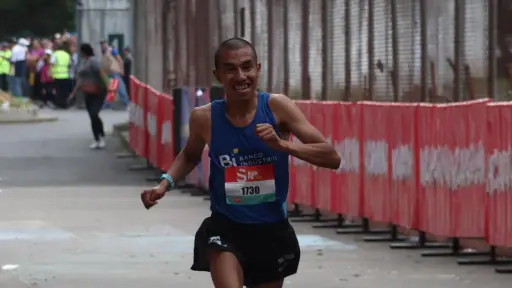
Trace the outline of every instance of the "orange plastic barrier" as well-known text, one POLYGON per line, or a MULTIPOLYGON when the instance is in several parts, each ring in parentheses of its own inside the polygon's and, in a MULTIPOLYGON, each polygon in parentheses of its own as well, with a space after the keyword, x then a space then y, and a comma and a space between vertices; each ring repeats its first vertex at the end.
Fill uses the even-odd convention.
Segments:
POLYGON ((485 120, 487 100, 469 102, 445 105, 421 105, 419 109, 419 135, 418 139, 420 163, 419 214, 420 230, 441 236, 454 237, 483 237, 485 233, 485 149, 484 145, 486 128, 485 120))
POLYGON ((487 238, 490 244, 497 246, 512 247, 512 180, 511 176, 512 166, 511 158, 512 132, 512 103, 488 104, 487 111, 488 128, 487 132, 488 164, 487 185, 486 190, 488 194, 487 210, 488 216, 488 223, 487 238))
POLYGON ((148 149, 147 158, 153 167, 160 167, 160 163, 161 159, 159 153, 159 145, 161 137, 161 126, 158 122, 159 107, 160 103, 160 94, 153 88, 149 87, 147 90, 146 121, 146 133, 148 149))
MULTIPOLYGON (((313 182, 315 186, 312 207, 325 211, 334 211, 334 202, 332 202, 332 193, 335 193, 334 187, 335 171, 331 169, 319 168, 312 166, 313 174, 313 182)), ((335 123, 334 119, 337 119, 337 106, 340 104, 336 102, 312 102, 310 110, 312 122, 313 125, 319 129, 326 138, 327 141, 332 144, 333 138, 335 123)))
POLYGON ((336 173, 333 185, 335 192, 332 194, 334 206, 334 213, 352 217, 359 217, 363 216, 363 200, 362 198, 363 180, 361 176, 363 167, 363 148, 360 141, 362 136, 361 133, 362 105, 354 103, 341 103, 335 107, 335 115, 338 115, 338 121, 332 121, 335 125, 335 133, 333 133, 334 145, 341 157, 341 164, 336 173))
MULTIPOLYGON (((340 167, 336 170, 317 168, 297 158, 290 157, 290 188, 288 202, 351 218, 364 218, 419 230, 439 236, 458 238, 486 238, 490 245, 512 247, 512 151, 512 103, 489 103, 488 99, 452 104, 409 104, 362 102, 357 103, 333 102, 296 101, 297 105, 313 125, 318 128, 339 153, 342 160, 340 167)), ((131 88, 130 121, 130 147, 140 156, 148 160, 156 167, 167 171, 174 159, 174 143, 180 139, 173 139, 173 118, 175 106, 172 97, 158 92, 132 77, 130 83, 131 88)), ((208 190, 209 164, 208 146, 203 152, 201 169, 196 169, 186 179, 191 183, 208 190)), ((300 141, 291 134, 291 141, 300 141)))
POLYGON ((174 108, 173 101, 172 97, 166 94, 159 94, 158 111, 157 121, 160 128, 160 134, 158 145, 158 152, 157 154, 159 158, 159 168, 164 171, 167 171, 170 167, 174 160, 174 129, 173 123, 174 121, 174 108))
POLYGON ((388 116, 389 133, 388 142, 391 152, 391 173, 390 202, 392 223, 399 226, 411 228, 417 228, 417 219, 416 215, 417 207, 417 193, 419 181, 419 172, 418 167, 419 155, 417 152, 417 129, 418 105, 402 104, 390 104, 388 110, 388 116))
MULTIPOLYGON (((314 198, 314 189, 313 174, 312 165, 304 161, 297 158, 293 158, 292 163, 295 177, 294 182, 295 180, 295 188, 294 203, 308 206, 313 208, 314 198)), ((311 116, 310 107, 311 109, 310 101, 297 101, 297 105, 302 111, 309 120, 311 116)), ((292 141, 299 141, 296 137, 292 136, 292 141)))
POLYGON ((486 233, 486 203, 487 197, 485 189, 486 181, 486 145, 487 126, 486 119, 488 99, 467 102, 456 107, 458 114, 452 113, 452 123, 458 124, 454 130, 460 134, 460 141, 456 147, 462 147, 454 155, 458 165, 457 181, 457 185, 456 189, 452 189, 452 219, 454 226, 453 237, 470 238, 475 237, 484 238, 486 233))
POLYGON ((390 110, 388 104, 384 104, 367 102, 363 102, 362 140, 364 156, 364 168, 363 179, 364 183, 363 192, 363 213, 368 219, 381 222, 391 222, 391 195, 390 191, 391 185, 391 156, 388 138, 391 132, 389 125, 390 110))
POLYGON ((140 108, 138 104, 138 91, 140 83, 134 76, 130 76, 130 92, 129 115, 129 144, 132 151, 138 151, 138 132, 139 120, 138 116, 140 112, 140 108))
POLYGON ((136 115, 137 121, 137 131, 136 133, 137 137, 137 141, 135 153, 141 157, 147 159, 148 155, 148 134, 146 133, 147 125, 146 121, 147 105, 147 91, 148 89, 146 85, 141 83, 137 91, 137 117, 136 115))

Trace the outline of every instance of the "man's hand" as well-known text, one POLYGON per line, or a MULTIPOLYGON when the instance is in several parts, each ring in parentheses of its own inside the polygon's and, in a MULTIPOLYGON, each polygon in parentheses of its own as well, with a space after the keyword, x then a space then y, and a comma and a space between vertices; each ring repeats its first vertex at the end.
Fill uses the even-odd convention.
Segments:
POLYGON ((265 124, 267 123, 263 124, 257 124, 256 127, 256 135, 262 139, 267 145, 273 149, 280 151, 282 150, 283 146, 283 140, 279 138, 274 128, 271 124, 265 124))
POLYGON ((161 199, 165 194, 166 191, 161 186, 157 186, 150 189, 146 190, 144 190, 141 194, 141 201, 143 202, 145 209, 149 209, 158 203, 157 201, 161 199))

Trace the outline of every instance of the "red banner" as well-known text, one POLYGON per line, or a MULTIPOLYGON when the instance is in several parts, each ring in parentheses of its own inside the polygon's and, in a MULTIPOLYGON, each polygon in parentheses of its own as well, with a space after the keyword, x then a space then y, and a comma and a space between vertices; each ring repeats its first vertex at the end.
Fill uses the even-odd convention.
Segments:
POLYGON ((174 119, 173 116, 174 110, 173 99, 169 95, 163 94, 158 95, 160 98, 158 107, 158 111, 157 122, 159 123, 160 131, 160 139, 158 147, 159 164, 159 168, 164 171, 168 170, 173 162, 174 158, 174 142, 173 123, 174 119))
POLYGON ((417 204, 417 192, 419 181, 418 159, 416 138, 417 128, 417 117, 418 105, 410 104, 391 104, 388 109, 389 124, 390 130, 388 141, 391 151, 391 162, 392 166, 391 171, 391 207, 392 223, 403 227, 412 228, 417 228, 416 208, 417 204))
POLYGON ((509 136, 512 130, 512 107, 511 103, 494 103, 488 105, 487 110, 488 127, 489 127, 486 140, 488 151, 488 167, 489 171, 487 180, 488 206, 487 216, 488 222, 487 236, 488 242, 492 245, 499 246, 512 247, 512 185, 510 173, 512 169, 511 164, 512 157, 510 148, 512 144, 512 137, 509 136))
POLYGON ((338 116, 337 121, 333 121, 334 128, 333 139, 334 145, 341 157, 341 164, 337 171, 333 186, 335 193, 332 194, 332 201, 335 213, 344 215, 350 217, 358 217, 362 216, 362 192, 363 184, 361 175, 363 167, 362 146, 360 142, 361 136, 362 107, 361 104, 351 103, 341 103, 335 105, 334 114, 338 116))
POLYGON ((391 221, 391 195, 390 191, 391 185, 391 152, 388 139, 390 134, 389 126, 390 110, 388 104, 365 102, 363 105, 363 124, 364 154, 364 171, 363 175, 364 181, 363 195, 364 215, 369 219, 381 222, 387 222, 391 221))
MULTIPOLYGON (((313 200, 314 190, 313 174, 312 165, 304 161, 297 158, 293 158, 292 163, 295 176, 294 182, 295 180, 294 189, 295 193, 294 197, 295 203, 308 206, 313 208, 314 198, 313 200)), ((297 101, 296 103, 297 105, 308 119, 311 119, 310 105, 311 101, 297 101)), ((292 141, 301 142, 294 135, 292 141)))
POLYGON ((137 94, 138 96, 138 90, 140 86, 140 83, 135 77, 131 76, 130 81, 130 94, 129 115, 129 143, 130 147, 134 152, 138 151, 138 130, 139 132, 138 125, 138 117, 139 109, 138 99, 137 94))

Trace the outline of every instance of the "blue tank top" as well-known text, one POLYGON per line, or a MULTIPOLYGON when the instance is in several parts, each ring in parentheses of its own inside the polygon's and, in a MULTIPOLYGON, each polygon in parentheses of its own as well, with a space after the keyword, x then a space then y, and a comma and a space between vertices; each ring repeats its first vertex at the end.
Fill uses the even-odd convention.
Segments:
POLYGON ((251 123, 244 127, 235 127, 226 116, 225 100, 218 100, 211 103, 211 140, 209 153, 210 161, 210 172, 209 185, 211 204, 212 213, 221 213, 236 222, 245 223, 267 223, 278 222, 286 219, 286 203, 289 181, 288 154, 270 149, 255 133, 256 125, 265 123, 270 124, 277 130, 277 123, 268 105, 270 94, 259 92, 257 110, 251 123))

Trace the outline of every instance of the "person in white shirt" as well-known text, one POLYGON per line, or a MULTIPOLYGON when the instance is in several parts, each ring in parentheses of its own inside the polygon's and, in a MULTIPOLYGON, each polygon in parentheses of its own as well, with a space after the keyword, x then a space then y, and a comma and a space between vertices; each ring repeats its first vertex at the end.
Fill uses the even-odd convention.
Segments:
POLYGON ((14 46, 11 51, 11 62, 14 67, 14 74, 12 78, 12 84, 11 91, 14 96, 23 96, 23 88, 26 78, 26 56, 28 51, 29 41, 21 37, 14 46))

